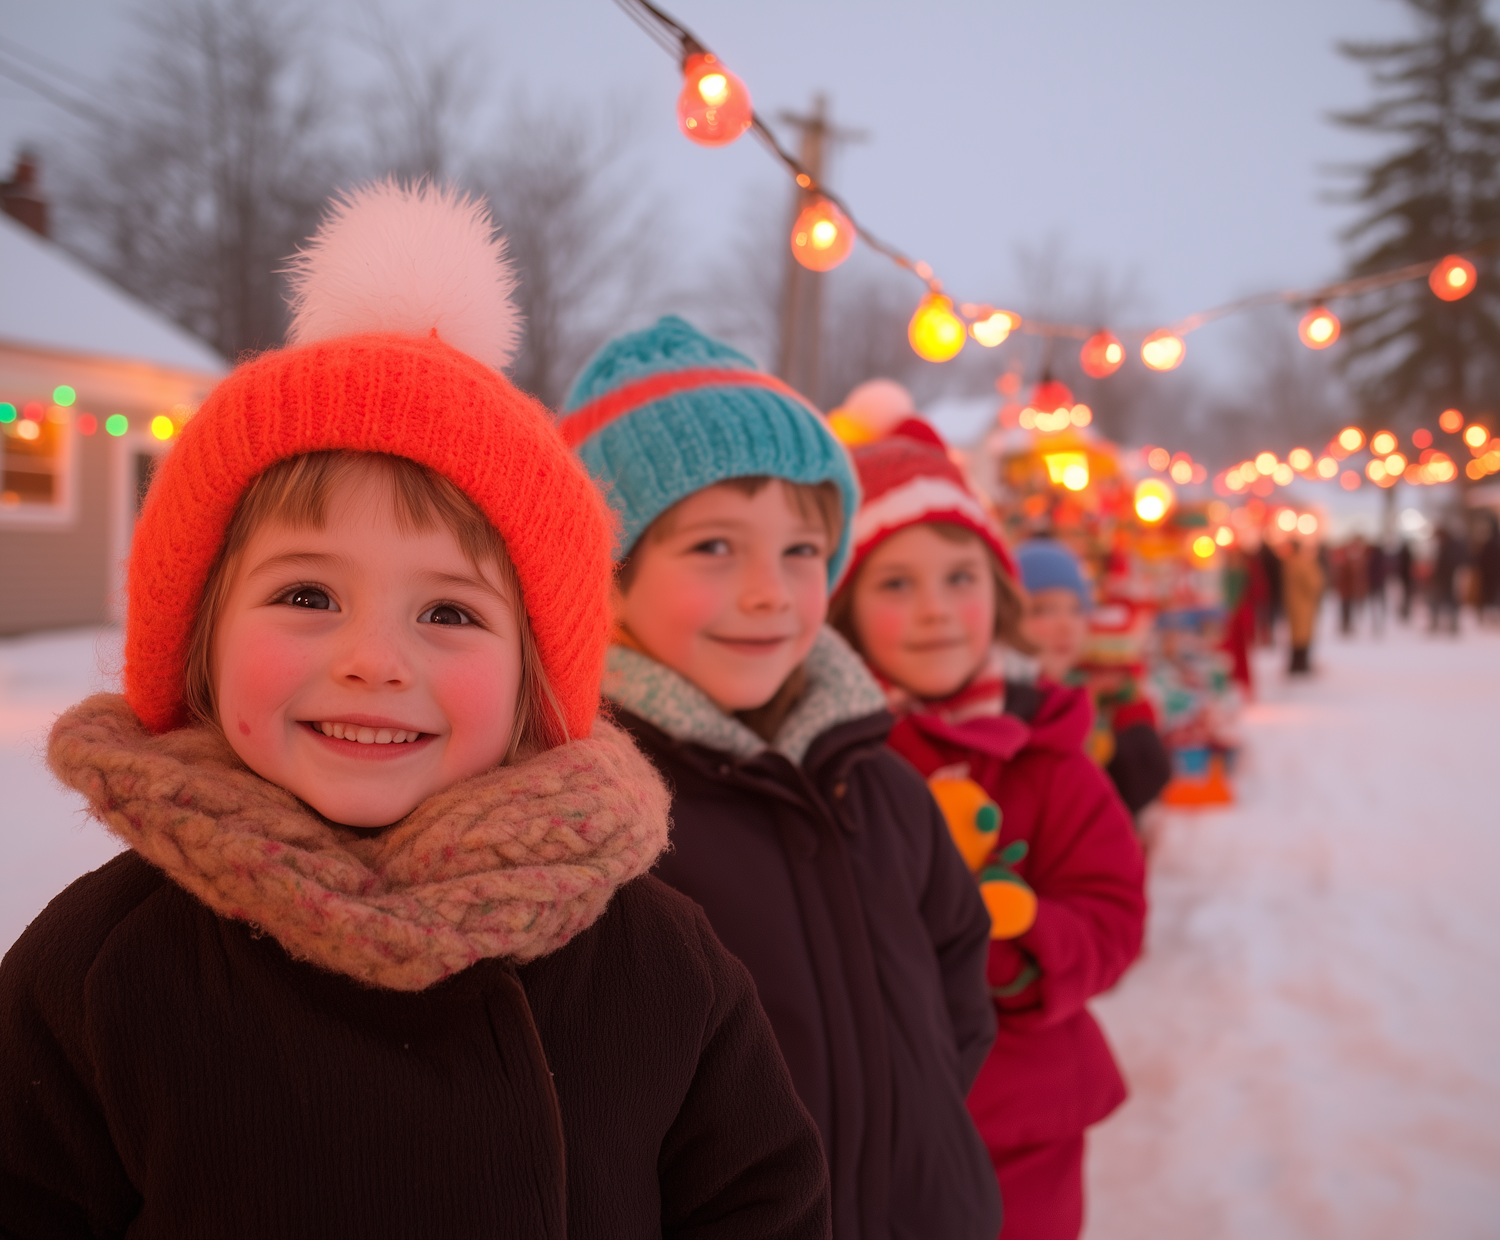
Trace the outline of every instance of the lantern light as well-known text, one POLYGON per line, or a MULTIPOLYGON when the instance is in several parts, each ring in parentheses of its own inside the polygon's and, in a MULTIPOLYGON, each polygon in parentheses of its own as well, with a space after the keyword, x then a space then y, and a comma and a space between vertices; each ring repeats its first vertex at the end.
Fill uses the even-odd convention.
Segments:
POLYGON ((1388 455, 1395 451, 1398 441, 1392 433, 1387 431, 1381 431, 1371 437, 1370 448, 1373 453, 1383 456, 1388 455))
POLYGON ((1120 368, 1125 358, 1125 350, 1119 339, 1107 330, 1101 330, 1087 340, 1082 347, 1080 354, 1080 364, 1085 374, 1093 378, 1106 378, 1120 368))
POLYGON ((1490 438, 1488 429, 1479 423, 1472 423, 1463 431, 1463 441, 1472 449, 1481 449, 1486 446, 1490 438))
POLYGON ((1158 478, 1145 478, 1136 486, 1134 496, 1134 506, 1137 516, 1146 524, 1155 524, 1163 520, 1172 507, 1175 497, 1173 490, 1168 484, 1158 478))
POLYGON ((740 79, 728 70, 711 53, 697 53, 688 57, 684 69, 684 84, 677 103, 678 124, 683 134, 700 145, 718 147, 732 143, 750 127, 753 119, 753 106, 748 90, 740 79))
POLYGON ((930 293, 921 299, 909 323, 908 338, 913 349, 923 359, 933 362, 947 362, 963 349, 967 333, 963 321, 954 313, 952 299, 940 294, 930 293))
POLYGON ((1052 485, 1060 485, 1071 491, 1080 491, 1087 487, 1089 480, 1087 454, 1080 452, 1049 453, 1044 459, 1052 485))
POLYGON ((1091 408, 1085 404, 1080 403, 1074 405, 1071 410, 1069 416, 1073 426, 1081 428, 1091 424, 1093 416, 1091 408))
POLYGON ((1031 406, 1040 412, 1053 412, 1066 409, 1070 410, 1073 403, 1073 397, 1069 388, 1063 382, 1048 377, 1039 382, 1033 390, 1030 402, 1031 406))
POLYGON ((1318 476, 1324 479, 1332 479, 1338 472, 1338 462, 1330 456, 1324 456, 1319 459, 1316 466, 1318 476))
POLYGON ((1475 287, 1477 276, 1474 264, 1459 256, 1453 255, 1444 258, 1434 267, 1429 277, 1429 285, 1436 296, 1445 301, 1455 301, 1467 295, 1475 287))
POLYGON ((1450 408, 1444 411, 1439 418, 1439 425, 1442 430, 1449 433, 1457 433, 1462 427, 1465 420, 1460 410, 1450 408))
POLYGON ((1310 451, 1301 447, 1296 447, 1288 454, 1287 463, 1293 469, 1299 472, 1303 472, 1309 469, 1313 463, 1313 457, 1310 451))
POLYGON ((1187 485, 1192 481, 1193 473, 1193 468, 1190 462, 1182 460, 1178 460, 1170 466, 1169 474, 1174 483, 1181 485, 1187 485))
POLYGON ((793 255, 800 265, 815 272, 826 272, 840 265, 851 253, 856 234, 853 224, 839 208, 827 199, 820 197, 802 209, 793 225, 790 240, 793 255))
POLYGON ((1424 449, 1430 447, 1432 442, 1432 433, 1423 427, 1413 432, 1412 437, 1413 444, 1420 449, 1424 449))
POLYGON ((29 420, 21 420, 16 426, 16 434, 23 440, 35 440, 40 437, 41 429, 37 422, 29 420))
POLYGON ((1216 549, 1216 544, 1213 538, 1207 535, 1200 535, 1193 541, 1192 548, 1194 555, 1201 559, 1208 559, 1213 555, 1216 549))
POLYGON ((1337 441, 1346 452, 1355 452, 1364 444, 1364 437, 1362 432, 1358 427, 1349 426, 1340 432, 1337 441))
POLYGON ((1332 312, 1321 306, 1317 306, 1310 310, 1300 321, 1298 329, 1300 339, 1307 347, 1317 350, 1330 346, 1338 339, 1341 329, 1341 325, 1338 319, 1332 312))
POLYGON ((1149 368, 1159 371, 1170 371, 1179 366, 1185 358, 1185 343, 1181 337, 1167 329, 1160 329, 1147 336, 1142 345, 1141 353, 1142 359, 1149 368))
POLYGON ((1007 339, 1010 333, 1020 326, 1022 321, 1021 316, 1002 310, 995 310, 990 307, 974 307, 975 319, 969 330, 973 337, 981 346, 989 348, 997 347, 1007 339))
POLYGON ((1147 461, 1151 468, 1158 471, 1166 470, 1170 462, 1170 454, 1163 448, 1157 447, 1151 449, 1147 456, 1147 461))

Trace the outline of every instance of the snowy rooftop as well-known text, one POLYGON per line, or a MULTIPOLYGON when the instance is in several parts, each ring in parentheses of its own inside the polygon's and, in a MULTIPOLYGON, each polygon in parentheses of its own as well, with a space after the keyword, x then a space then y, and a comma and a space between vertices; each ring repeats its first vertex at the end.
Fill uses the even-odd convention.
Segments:
POLYGON ((0 342, 87 356, 103 356, 147 362, 176 369, 220 375, 228 369, 226 362, 208 345, 155 310, 138 301, 55 244, 40 237, 7 216, 0 214, 0 267, 7 295, 0 299, 0 342))

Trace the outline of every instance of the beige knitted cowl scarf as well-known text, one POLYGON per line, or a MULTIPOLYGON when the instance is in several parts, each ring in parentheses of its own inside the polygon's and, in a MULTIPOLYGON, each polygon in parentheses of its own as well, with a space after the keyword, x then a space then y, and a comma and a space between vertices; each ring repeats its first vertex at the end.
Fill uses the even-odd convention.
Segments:
POLYGON ((398 823, 373 836, 329 824, 290 793, 249 771, 217 732, 202 726, 149 736, 122 696, 97 694, 62 714, 52 730, 47 758, 56 776, 88 799, 93 816, 153 865, 222 916, 256 924, 296 957, 379 988, 419 991, 481 959, 502 956, 526 962, 558 949, 601 916, 615 888, 648 870, 667 843, 669 798, 661 779, 623 733, 600 720, 590 736, 472 778, 429 798, 398 823))

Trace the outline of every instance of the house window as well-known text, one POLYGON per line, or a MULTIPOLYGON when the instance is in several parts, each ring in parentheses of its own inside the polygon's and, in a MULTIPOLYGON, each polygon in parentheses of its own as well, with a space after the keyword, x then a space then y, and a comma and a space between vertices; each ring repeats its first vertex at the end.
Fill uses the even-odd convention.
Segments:
POLYGON ((0 406, 0 416, 10 412, 10 418, 0 417, 0 524, 69 524, 73 518, 72 449, 73 428, 70 410, 57 406, 45 407, 32 402, 19 408, 7 402, 0 406))

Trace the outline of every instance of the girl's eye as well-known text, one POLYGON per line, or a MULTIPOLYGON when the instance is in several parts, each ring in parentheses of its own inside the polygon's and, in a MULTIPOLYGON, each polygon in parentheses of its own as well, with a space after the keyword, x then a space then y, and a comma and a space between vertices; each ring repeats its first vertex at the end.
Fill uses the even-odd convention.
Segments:
POLYGON ((804 558, 811 557, 820 557, 824 554, 821 546, 813 543, 800 543, 787 548, 786 555, 804 558))
POLYGON ((284 595, 282 601, 290 606, 307 609, 338 611, 339 609, 325 590, 314 586, 298 586, 284 595))
POLYGON ((418 618, 419 622, 454 626, 471 625, 475 622, 472 617, 454 605, 446 604, 437 604, 423 612, 418 618))
POLYGON ((721 538, 715 538, 706 540, 692 547, 691 551, 696 554, 703 554, 713 556, 727 556, 730 552, 730 546, 728 540, 721 538))
POLYGON ((960 569, 951 574, 947 581, 953 586, 962 586, 974 584, 977 579, 975 574, 969 569, 960 569))
POLYGON ((886 592, 898 592, 905 589, 910 584, 907 578, 899 577, 894 577, 882 580, 877 585, 876 589, 886 592))

